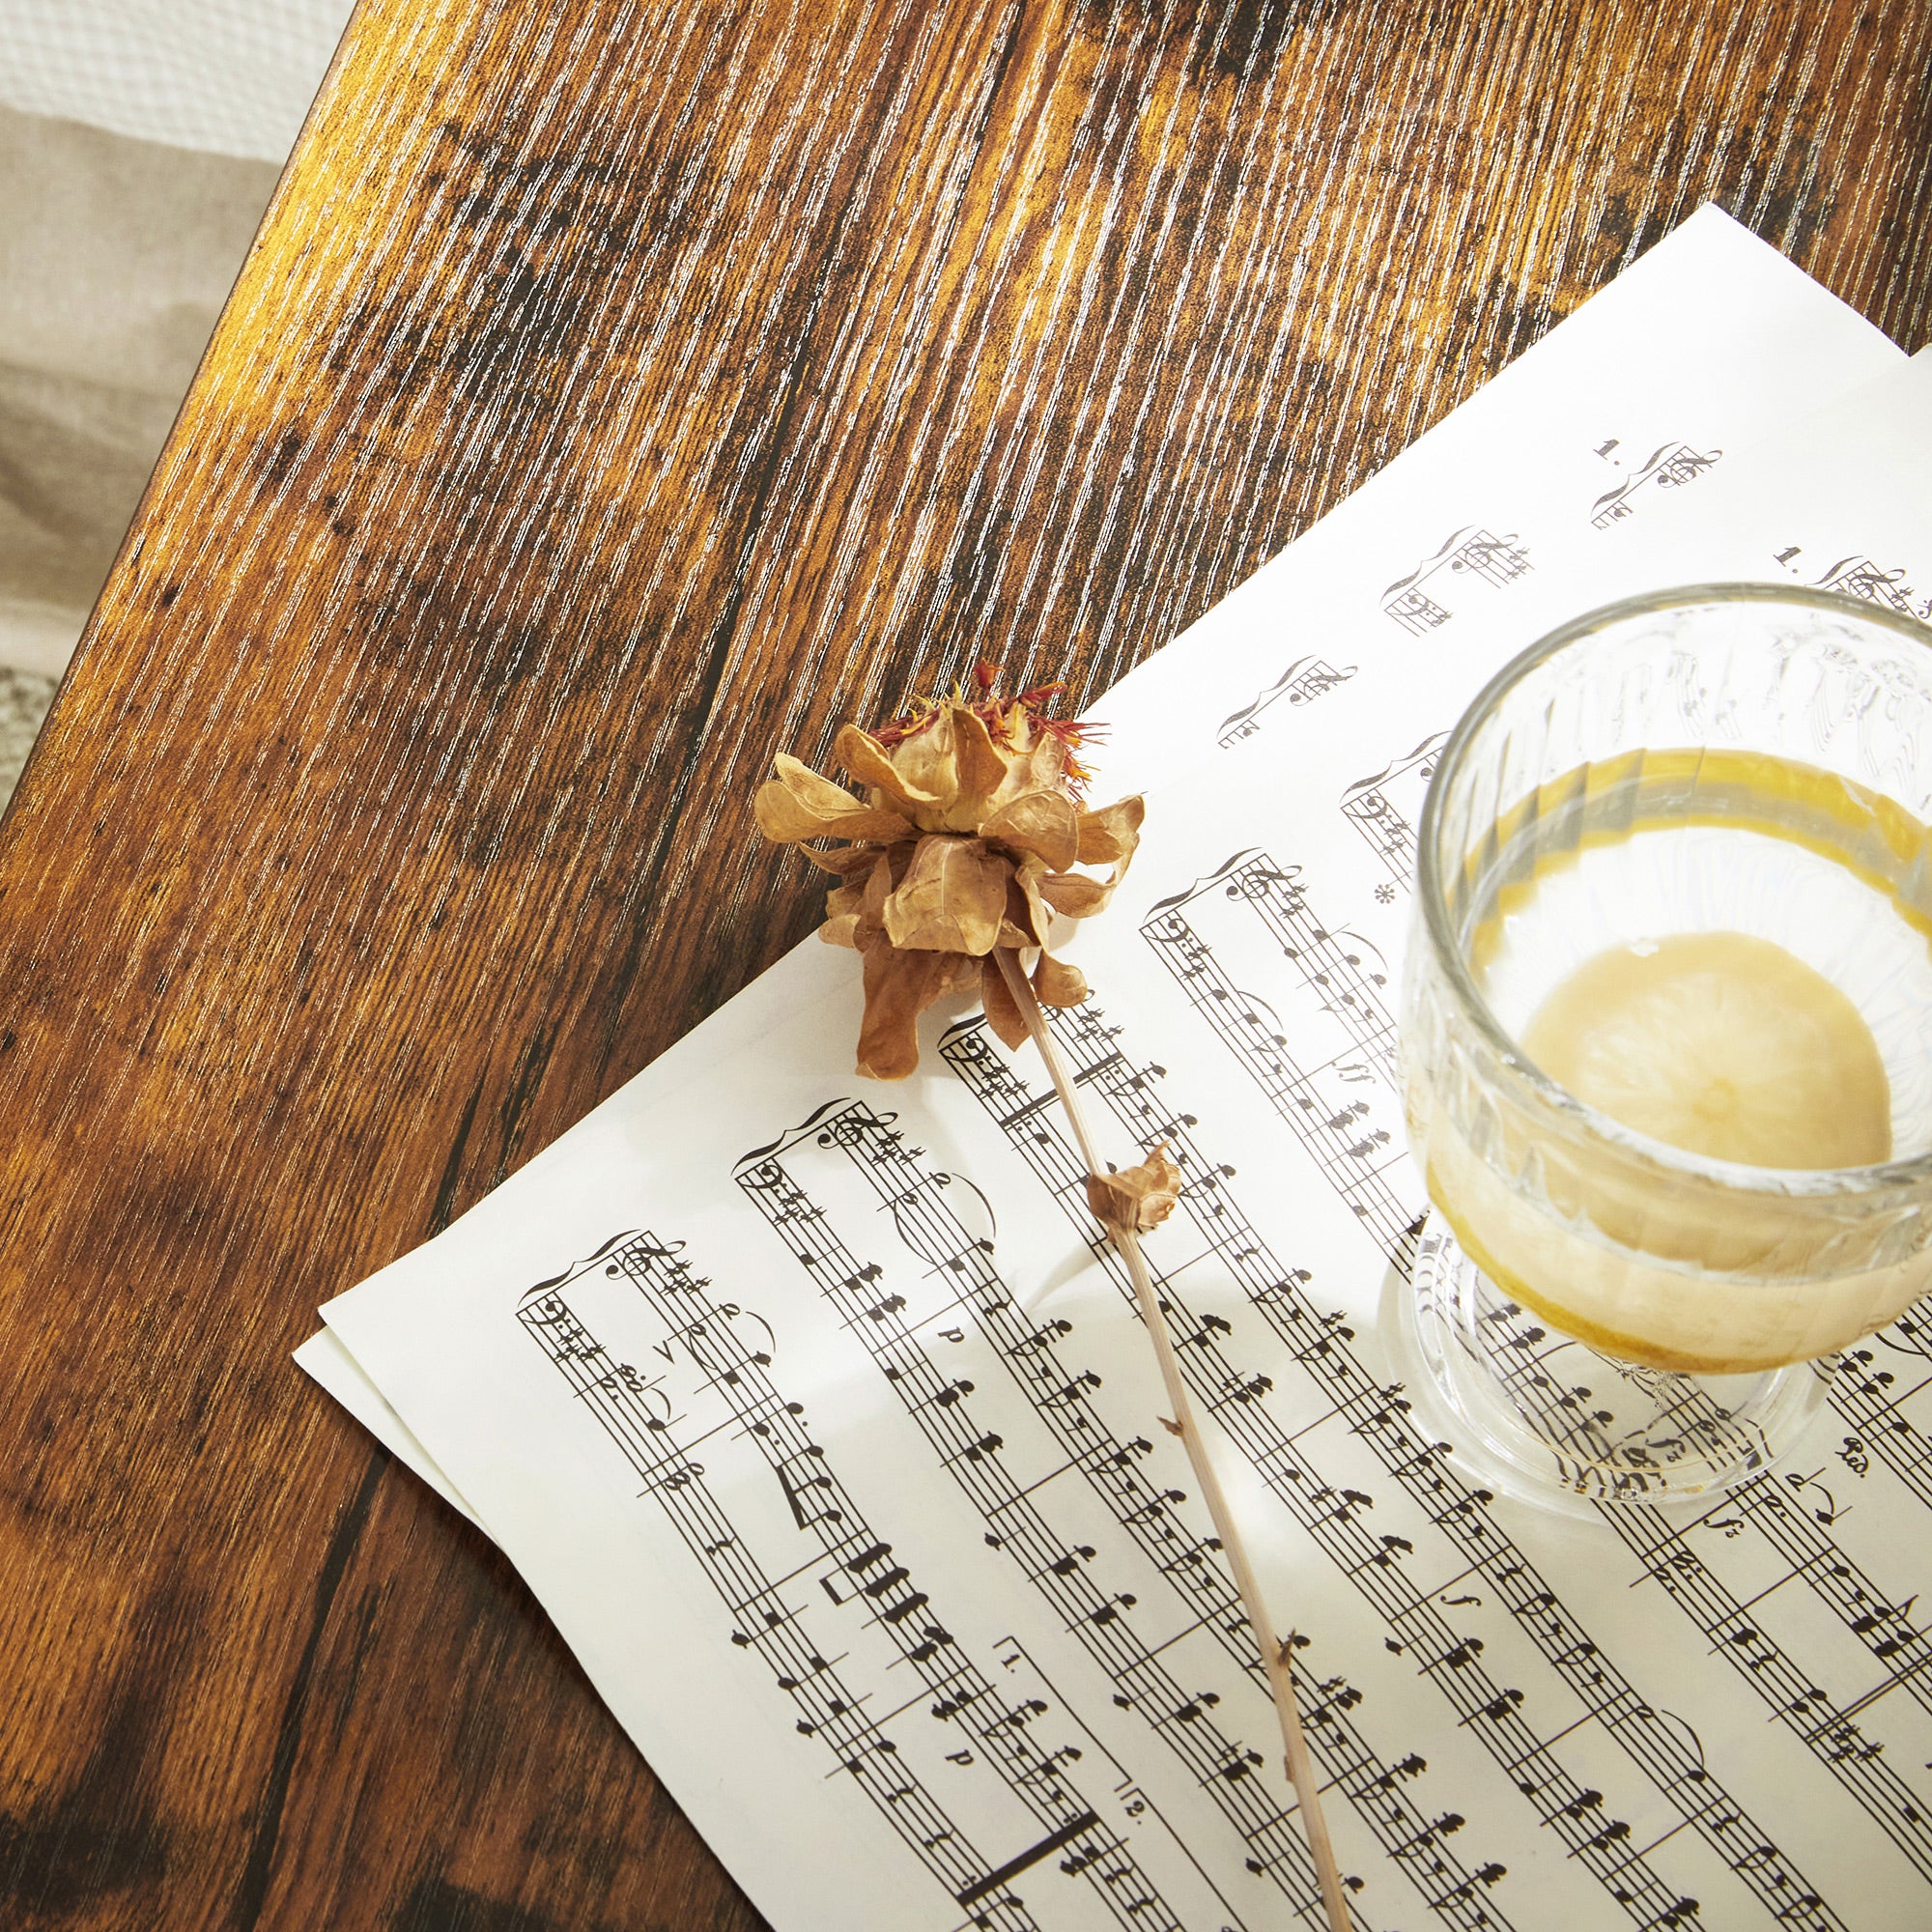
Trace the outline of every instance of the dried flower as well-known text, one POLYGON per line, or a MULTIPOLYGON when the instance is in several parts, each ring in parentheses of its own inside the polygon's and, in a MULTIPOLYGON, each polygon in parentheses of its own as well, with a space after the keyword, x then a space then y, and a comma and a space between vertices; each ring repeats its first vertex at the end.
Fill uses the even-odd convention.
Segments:
POLYGON ((1106 906, 1137 845, 1145 807, 1137 795, 1099 810, 1085 809, 1080 791, 1088 777, 1077 753, 1094 727, 1043 716, 1051 685, 1001 699, 991 668, 981 666, 972 693, 924 701, 875 734, 846 724, 834 742, 837 760, 867 790, 863 799, 783 753, 754 799, 759 830, 778 842, 800 844, 807 857, 840 881, 828 895, 824 940, 857 949, 863 959, 865 1009, 858 1071, 879 1078, 905 1078, 918 1065, 917 1017, 947 993, 978 988, 993 1030, 1012 1047, 1026 1039, 1026 1026, 993 956, 999 948, 1041 949, 1031 981, 1043 1004, 1072 1007, 1088 996, 1083 974, 1045 952, 1053 914, 1083 918, 1106 906), (1076 865, 1113 867, 1105 880, 1070 869, 1076 865), (829 850, 804 843, 822 837, 852 841, 829 850))
POLYGON ((1130 1229, 1136 1233, 1150 1232, 1160 1225, 1176 1207, 1182 1179, 1179 1167, 1167 1158, 1165 1141, 1151 1150, 1143 1163, 1103 1176, 1089 1175, 1086 1185, 1089 1209, 1109 1229, 1130 1229))

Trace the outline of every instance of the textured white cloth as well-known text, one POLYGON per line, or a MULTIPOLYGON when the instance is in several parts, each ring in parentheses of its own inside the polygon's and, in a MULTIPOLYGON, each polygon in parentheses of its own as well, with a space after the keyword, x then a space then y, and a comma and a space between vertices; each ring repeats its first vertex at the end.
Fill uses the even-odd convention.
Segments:
POLYGON ((64 668, 258 220, 345 27, 353 0, 0 0, 0 665, 49 676, 64 668))
POLYGON ((353 0, 0 0, 0 103, 22 112, 75 120, 138 139, 216 154, 282 161, 290 151, 348 18, 353 0))
POLYGON ((0 109, 0 664, 52 675, 65 668, 277 177, 273 164, 153 146, 67 121, 0 109))
POLYGON ((50 706, 56 688, 54 679, 0 665, 0 806, 10 798, 50 706))

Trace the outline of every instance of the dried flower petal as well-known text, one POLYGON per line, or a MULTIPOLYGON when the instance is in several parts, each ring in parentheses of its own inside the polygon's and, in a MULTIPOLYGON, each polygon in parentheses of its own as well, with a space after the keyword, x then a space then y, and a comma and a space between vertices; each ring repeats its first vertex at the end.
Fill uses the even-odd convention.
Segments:
POLYGON ((921 805, 939 804, 938 795, 920 788, 894 765, 891 755, 880 742, 855 725, 842 725, 835 741, 835 757, 859 782, 878 788, 909 810, 921 805))
POLYGON ((1024 1023, 990 955, 999 948, 1040 950, 1035 987, 1048 1005, 1075 1005, 1087 995, 1083 975, 1044 954, 1056 910, 1082 917, 1104 907, 1134 850, 1144 809, 1137 798, 1088 810, 1080 794, 1088 776, 1076 754, 1094 727, 1045 717, 1041 707, 1059 687, 1043 685, 1004 700, 997 694, 997 672, 982 665, 966 692, 914 702, 906 715, 869 733, 848 724, 835 741, 838 759, 865 792, 864 799, 784 753, 754 799, 756 822, 770 838, 803 847, 809 860, 838 882, 827 895, 826 941, 858 949, 864 960, 867 1008, 860 1070, 898 1078, 917 1065, 916 1024, 920 1011, 947 993, 978 985, 995 1031, 1011 1045, 1025 1038, 1024 1023), (1069 869, 1081 864, 1113 864, 1114 874, 1103 882, 1069 869), (829 851, 807 842, 824 838, 854 841, 829 851))
POLYGON ((1009 930, 1017 934, 1017 945, 1023 948, 1045 946, 1050 933, 1052 914, 1040 895, 1039 887, 1044 868, 1036 861, 1028 860, 1014 872, 1008 895, 1003 931, 1009 930))
POLYGON ((1029 1031, 1024 1017, 1005 978, 997 957, 989 956, 982 963, 980 977, 980 995, 986 1018, 995 1035, 1009 1047, 1016 1049, 1025 1043, 1029 1031))
POLYGON ((878 853, 863 889, 861 918, 876 932, 883 930, 885 903, 895 884, 890 851, 878 853))
POLYGON ((976 991, 979 987, 986 961, 980 957, 964 953, 948 954, 949 970, 942 993, 947 995, 976 991))
POLYGON ((1012 794, 1048 789, 1065 789, 1069 798, 1077 796, 1077 788, 1071 772, 1066 741, 1048 731, 1042 731, 1037 735, 1025 760, 1014 765, 1012 794))
POLYGON ((801 843, 798 848, 802 856, 824 870, 845 879, 868 870, 877 856, 877 848, 867 845, 852 845, 827 851, 801 843))
POLYGON ((1087 1194, 1090 1209, 1106 1227, 1142 1233, 1151 1231, 1168 1217, 1176 1204, 1182 1179, 1179 1168, 1166 1157, 1164 1141, 1151 1150, 1143 1163, 1103 1176, 1088 1176, 1087 1194))
POLYGON ((800 804, 822 818, 833 818, 864 808, 865 802, 812 770, 794 756, 781 753, 775 755, 773 763, 777 779, 800 804))
POLYGON ((1089 997, 1089 987, 1084 973, 1076 966, 1055 959, 1043 950, 1031 979, 1037 995, 1043 1005, 1065 1009, 1079 1006, 1089 997))
POLYGON ((1074 872, 1044 875, 1038 882, 1039 895, 1056 910, 1075 918, 1089 917, 1104 908, 1111 898, 1119 878, 1101 882, 1074 872))
POLYGON ((761 833, 778 842, 790 843, 826 836, 860 839, 890 840, 911 835, 912 827, 896 813, 869 808, 840 792, 847 805, 829 813, 805 801, 781 781, 774 781, 761 785, 754 798, 754 814, 761 833))
POLYGON ((1011 863, 995 855, 978 838, 922 838, 905 879, 884 903, 885 931, 894 947, 984 954, 994 950, 1006 902, 1011 863))
POLYGON ((878 1079, 902 1079, 916 1070, 919 1063, 917 1025, 920 1014, 945 993, 952 966, 947 955, 933 952, 901 952, 880 939, 863 952, 865 1009, 858 1050, 858 1072, 878 1079))
MULTIPOLYGON (((1077 825, 1078 841, 1077 860, 1083 864, 1119 864, 1123 867, 1136 850, 1145 814, 1145 800, 1134 794, 1110 806, 1081 813, 1077 825)), ((1064 864, 1054 867, 1064 871, 1064 864)))
POLYGON ((916 802, 911 816, 922 830, 942 830, 947 809, 957 794, 958 785, 952 709, 944 706, 930 715, 930 723, 891 749, 891 761, 908 789, 924 794, 933 804, 916 802))
POLYGON ((956 792, 945 814, 945 829, 976 833, 992 809, 993 799, 1009 777, 1009 759, 993 742, 985 721, 973 709, 950 707, 957 772, 956 792))
POLYGON ((1044 790, 1025 793, 1007 802, 980 827, 980 837, 1037 855, 1051 871, 1063 871, 1075 862, 1079 844, 1076 810, 1065 792, 1044 790))

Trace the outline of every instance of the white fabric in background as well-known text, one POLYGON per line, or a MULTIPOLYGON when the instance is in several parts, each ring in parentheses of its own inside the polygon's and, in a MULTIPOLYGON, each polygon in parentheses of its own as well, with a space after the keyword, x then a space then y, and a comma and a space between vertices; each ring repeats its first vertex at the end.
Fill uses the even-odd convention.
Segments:
POLYGON ((0 0, 0 666, 50 677, 64 669, 273 186, 347 22, 353 0, 0 0))
POLYGON ((353 0, 0 0, 0 103, 21 112, 78 121, 137 139, 214 154, 281 161, 288 156, 348 19, 353 0))
POLYGON ((158 147, 66 121, 0 109, 0 664, 56 677, 64 669, 278 177, 274 164, 158 147))

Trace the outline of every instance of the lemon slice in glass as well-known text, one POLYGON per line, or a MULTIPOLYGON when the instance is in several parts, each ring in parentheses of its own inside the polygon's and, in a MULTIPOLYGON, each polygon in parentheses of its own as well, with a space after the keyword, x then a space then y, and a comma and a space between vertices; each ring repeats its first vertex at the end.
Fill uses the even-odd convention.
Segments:
POLYGON ((1823 1169, 1863 1166, 1887 1160, 1891 1151, 1890 1094, 1884 1064, 1871 1032, 1847 995, 1781 946, 1745 933, 1710 930, 1614 947, 1587 960, 1548 994, 1527 1026, 1521 1043, 1537 1065, 1575 1095, 1631 1128, 1694 1154, 1769 1168, 1823 1169))

